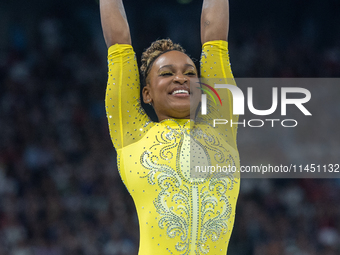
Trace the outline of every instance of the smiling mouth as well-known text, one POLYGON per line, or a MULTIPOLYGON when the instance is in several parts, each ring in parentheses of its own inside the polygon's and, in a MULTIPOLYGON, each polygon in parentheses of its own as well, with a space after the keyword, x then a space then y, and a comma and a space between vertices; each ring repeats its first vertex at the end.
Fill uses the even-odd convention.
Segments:
POLYGON ((176 90, 172 92, 171 95, 189 95, 190 93, 186 90, 176 90))

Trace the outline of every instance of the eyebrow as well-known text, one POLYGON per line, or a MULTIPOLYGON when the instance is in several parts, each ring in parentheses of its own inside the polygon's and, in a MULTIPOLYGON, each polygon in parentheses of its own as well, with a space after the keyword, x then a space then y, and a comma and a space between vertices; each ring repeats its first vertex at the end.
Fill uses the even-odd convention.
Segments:
MULTIPOLYGON (((162 66, 158 69, 160 70, 167 67, 171 67, 170 68, 174 66, 172 65, 165 65, 163 66, 162 66)), ((193 65, 189 64, 185 64, 184 66, 187 66, 195 68, 193 65)))

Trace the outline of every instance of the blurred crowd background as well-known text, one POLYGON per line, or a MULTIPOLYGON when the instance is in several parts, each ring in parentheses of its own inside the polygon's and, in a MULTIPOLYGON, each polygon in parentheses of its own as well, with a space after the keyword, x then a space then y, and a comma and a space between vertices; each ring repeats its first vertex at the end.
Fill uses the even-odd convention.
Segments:
MULTIPOLYGON (((137 255, 139 237, 138 222, 133 202, 121 181, 116 166, 116 156, 109 137, 104 107, 104 101, 107 73, 106 50, 101 31, 98 5, 94 0, 52 1, 13 1, 5 0, 0 2, 0 255, 137 255)), ((232 67, 235 77, 340 77, 340 1, 332 0, 240 1, 230 0, 231 22, 229 40, 232 67)), ((311 179, 246 179, 242 180, 233 235, 230 243, 228 255, 340 255, 340 181, 336 179, 311 179)), ((286 163, 298 162, 309 163, 314 159, 327 163, 339 163, 340 147, 339 125, 340 116, 339 89, 334 87, 332 91, 319 90, 325 104, 310 106, 323 116, 323 130, 313 121, 302 130, 281 136, 239 128, 238 143, 242 164, 251 164, 255 162, 286 163)), ((168 37, 184 46, 192 57, 200 59, 199 19, 202 1, 174 0, 165 2, 147 0, 141 1, 125 0, 125 6, 131 29, 133 45, 139 60, 142 51, 156 39, 168 37)))

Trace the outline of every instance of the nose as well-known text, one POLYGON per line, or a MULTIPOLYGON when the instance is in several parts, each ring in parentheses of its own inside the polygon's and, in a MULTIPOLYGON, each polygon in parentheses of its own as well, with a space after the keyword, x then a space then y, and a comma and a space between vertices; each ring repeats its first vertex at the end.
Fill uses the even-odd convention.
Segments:
POLYGON ((174 82, 181 84, 181 85, 187 82, 188 80, 188 78, 184 75, 181 73, 177 73, 174 78, 174 82))

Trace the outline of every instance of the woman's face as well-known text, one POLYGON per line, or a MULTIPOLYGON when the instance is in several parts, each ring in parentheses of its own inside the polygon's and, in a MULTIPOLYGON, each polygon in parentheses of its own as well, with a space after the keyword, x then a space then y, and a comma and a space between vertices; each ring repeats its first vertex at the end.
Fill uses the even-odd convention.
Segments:
POLYGON ((199 87, 199 82, 196 68, 192 60, 186 54, 179 51, 170 51, 163 54, 156 59, 152 67, 146 80, 146 85, 143 89, 143 99, 144 103, 152 103, 159 120, 160 121, 171 118, 186 119, 190 119, 190 114, 194 115, 200 101, 201 91, 196 87, 199 87))

